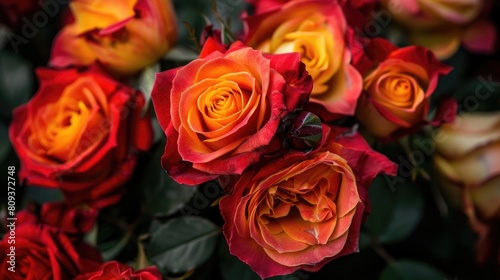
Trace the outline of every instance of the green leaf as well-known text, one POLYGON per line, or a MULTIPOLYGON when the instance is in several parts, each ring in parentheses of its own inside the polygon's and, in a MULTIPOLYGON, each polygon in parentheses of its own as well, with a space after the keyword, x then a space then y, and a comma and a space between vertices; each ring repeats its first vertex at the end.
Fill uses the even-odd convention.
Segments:
POLYGON ((361 230, 359 238, 359 247, 361 251, 362 251, 367 248, 371 245, 371 241, 369 233, 363 230, 364 228, 364 226, 361 230))
POLYGON ((122 238, 118 240, 114 240, 99 244, 99 249, 102 253, 102 256, 105 261, 110 261, 116 259, 117 257, 124 249, 129 243, 130 239, 131 239, 132 235, 131 233, 125 233, 122 238))
POLYGON ((174 181, 161 166, 161 158, 164 148, 164 142, 158 145, 158 147, 147 164, 145 171, 141 180, 142 192, 143 197, 142 204, 144 211, 152 215, 169 215, 180 209, 184 204, 188 202, 196 191, 196 187, 180 184, 174 181))
MULTIPOLYGON (((261 280, 260 276, 256 273, 246 264, 241 261, 235 256, 230 254, 226 240, 224 238, 220 238, 218 249, 219 261, 219 270, 222 275, 224 280, 231 280, 235 279, 242 280, 261 280)), ((270 278, 266 278, 266 280, 294 280, 307 279, 308 277, 304 271, 299 270, 291 274, 287 275, 274 276, 270 278)))
POLYGON ((493 74, 488 75, 483 75, 475 77, 475 79, 470 80, 454 93, 453 96, 457 101, 460 111, 464 112, 489 111, 498 111, 500 98, 500 83, 493 80, 493 74))
POLYGON ((215 247, 220 231, 219 227, 207 220, 200 217, 191 217, 187 216, 172 219, 164 224, 153 224, 150 231, 151 238, 146 250, 150 261, 156 265, 165 273, 178 274, 196 268, 208 260, 214 251, 215 247))
POLYGON ((143 116, 148 109, 150 104, 151 96, 152 91, 155 79, 156 73, 160 71, 160 65, 161 64, 157 63, 156 64, 146 67, 142 72, 139 78, 138 84, 138 88, 143 94, 145 98, 145 104, 146 104, 142 110, 143 116))
POLYGON ((157 116, 153 116, 151 119, 154 137, 153 135, 153 143, 158 143, 166 139, 165 134, 162 128, 159 123, 158 119, 155 117, 157 116))
POLYGON ((163 59, 167 60, 176 61, 180 61, 189 62, 198 58, 199 54, 185 47, 179 46, 174 46, 173 48, 169 50, 169 52, 165 55, 163 59))
POLYGON ((433 102, 432 106, 437 105, 437 101, 440 101, 441 97, 445 94, 454 89, 456 89, 458 84, 457 81, 462 81, 466 70, 469 63, 469 58, 467 54, 463 49, 459 49, 455 54, 445 61, 443 63, 452 67, 452 71, 447 75, 440 77, 438 84, 431 97, 433 102))
POLYGON ((11 145, 9 139, 8 132, 8 128, 5 124, 0 122, 0 162, 4 162, 3 161, 8 155, 11 148, 11 145))
POLYGON ((12 109, 27 102, 30 98, 34 91, 34 80, 32 66, 29 61, 20 56, 8 51, 2 51, 0 54, 0 97, 2 101, 0 104, 0 114, 8 118, 11 118, 12 109))
POLYGON ((223 238, 221 238, 218 248, 219 257, 220 259, 219 264, 219 268, 224 280, 231 280, 235 279, 242 280, 259 280, 261 279, 249 266, 238 259, 237 257, 230 254, 226 240, 223 238))
POLYGON ((409 236, 417 227, 422 217, 423 213, 424 202, 422 192, 413 184, 409 178, 395 184, 394 188, 390 188, 391 180, 398 180, 391 177, 379 176, 374 181, 373 185, 371 186, 369 194, 372 205, 372 211, 366 223, 367 227, 372 234, 376 235, 381 243, 389 243, 400 242, 409 236))
POLYGON ((410 260, 400 260, 390 264, 383 270, 379 280, 419 280, 423 279, 428 280, 444 280, 449 279, 446 275, 441 272, 433 267, 421 262, 410 260))

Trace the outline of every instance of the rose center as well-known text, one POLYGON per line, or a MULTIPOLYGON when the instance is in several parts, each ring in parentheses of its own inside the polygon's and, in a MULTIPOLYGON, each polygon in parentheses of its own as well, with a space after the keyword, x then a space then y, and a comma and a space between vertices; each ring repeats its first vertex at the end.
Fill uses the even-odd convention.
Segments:
POLYGON ((203 94, 201 94, 198 100, 198 109, 202 114, 204 122, 209 130, 216 130, 233 122, 242 110, 248 94, 244 91, 241 90, 237 84, 231 81, 223 81, 207 88, 203 94))
POLYGON ((61 96, 56 102, 48 104, 36 111, 37 117, 33 120, 32 133, 28 139, 28 141, 34 151, 40 155, 58 162, 66 162, 71 159, 78 156, 91 146, 99 144, 109 131, 106 120, 106 110, 103 110, 103 106, 107 106, 105 99, 96 98, 95 90, 92 86, 88 87, 84 84, 89 80, 83 79, 67 87, 61 96))
POLYGON ((376 100, 382 103, 385 103, 402 108, 408 108, 412 106, 416 97, 416 94, 419 88, 418 84, 413 77, 403 74, 386 73, 380 77, 378 84, 378 94, 373 96, 376 100))
MULTIPOLYGON (((274 53, 280 53, 299 52, 302 56, 301 61, 305 64, 306 69, 313 79, 314 83, 312 93, 314 95, 322 94, 329 89, 328 83, 334 74, 338 71, 342 57, 333 55, 333 50, 341 46, 334 46, 334 39, 331 31, 325 21, 324 15, 314 15, 307 19, 289 23, 285 23, 276 30, 274 34, 287 34, 282 37, 278 36, 274 36, 272 40, 262 48, 266 51, 274 53)), ((342 50, 337 51, 342 52, 342 50)))
MULTIPOLYGON (((314 182, 310 185, 299 180, 290 179, 268 189, 266 200, 261 206, 261 210, 263 220, 268 228, 272 228, 274 232, 283 232, 288 236, 294 240, 308 245, 321 244, 326 244, 336 223, 336 218, 337 206, 334 200, 337 194, 331 192, 330 183, 328 179, 315 176, 314 182)), ((308 175, 319 175, 314 170, 310 170, 308 175)), ((316 168, 322 173, 327 169, 323 168, 316 168)), ((339 177, 335 175, 334 180, 336 184, 339 177)))

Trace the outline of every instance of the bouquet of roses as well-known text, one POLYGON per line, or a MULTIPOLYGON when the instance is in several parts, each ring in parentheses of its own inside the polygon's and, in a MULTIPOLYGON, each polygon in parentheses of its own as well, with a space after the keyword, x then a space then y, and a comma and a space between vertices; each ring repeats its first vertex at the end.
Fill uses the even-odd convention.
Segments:
POLYGON ((498 24, 489 16, 500 9, 494 1, 290 0, 207 1, 133 0, 106 1, 88 0, 44 0, 37 3, 23 0, 0 3, 0 59, 1 133, 0 162, 8 174, 2 216, 1 279, 441 279, 462 278, 489 279, 500 276, 500 82, 496 40, 498 24))

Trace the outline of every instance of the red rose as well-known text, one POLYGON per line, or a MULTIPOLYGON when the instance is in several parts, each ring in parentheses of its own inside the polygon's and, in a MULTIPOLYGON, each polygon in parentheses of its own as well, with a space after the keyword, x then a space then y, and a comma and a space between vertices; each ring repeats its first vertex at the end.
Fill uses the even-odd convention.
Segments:
POLYGON ((373 178, 380 173, 396 174, 396 165, 380 154, 372 150, 359 134, 348 134, 345 129, 333 128, 331 132, 329 126, 323 125, 323 146, 312 153, 293 152, 251 171, 245 172, 235 184, 233 193, 220 199, 220 209, 225 222, 223 232, 229 245, 230 252, 248 265, 263 278, 291 273, 296 270, 317 271, 326 263, 337 257, 358 251, 359 232, 367 201, 367 189, 373 178))
MULTIPOLYGON (((384 39, 372 39, 365 49, 365 56, 359 58, 356 65, 363 75, 363 84, 364 90, 358 101, 356 116, 366 129, 379 138, 388 139, 404 135, 428 123, 426 119, 429 111, 430 99, 438 83, 439 77, 450 72, 452 68, 438 61, 430 50, 416 46, 398 48, 384 39)), ((452 120, 455 115, 455 102, 449 102, 444 105, 433 121, 434 124, 452 120)))
POLYGON ((100 253, 94 248, 82 243, 72 244, 69 238, 59 230, 34 223, 15 223, 15 228, 9 229, 0 244, 0 279, 16 279, 29 280, 42 279, 65 280, 70 279, 80 273, 95 269, 101 261, 100 253), (11 232, 15 232, 15 238, 10 238, 11 232))
POLYGON ((42 205, 40 216, 42 221, 46 223, 57 227, 64 231, 67 234, 77 235, 89 232, 93 227, 98 215, 98 210, 84 205, 73 207, 64 202, 55 202, 53 203, 46 203, 42 205))
POLYGON ((143 96, 138 92, 95 71, 79 72, 73 69, 58 71, 41 69, 37 71, 40 80, 40 88, 35 96, 26 104, 15 109, 9 132, 11 141, 21 161, 20 178, 33 185, 55 188, 60 188, 69 202, 73 204, 90 203, 97 207, 107 206, 116 202, 120 196, 120 188, 130 177, 136 162, 137 151, 148 149, 151 145, 152 129, 149 118, 142 116, 141 111, 144 104, 143 96))
POLYGON ((136 271, 134 272, 132 268, 128 266, 115 261, 110 261, 101 265, 97 270, 76 276, 73 280, 98 280, 127 279, 150 280, 161 280, 162 278, 161 274, 156 267, 150 267, 136 271))
POLYGON ((270 145, 283 118, 306 102, 312 87, 311 79, 300 62, 300 57, 297 53, 265 56, 261 52, 245 46, 239 42, 235 43, 224 53, 218 51, 210 52, 206 50, 222 49, 210 38, 205 45, 202 53, 207 55, 193 61, 181 68, 170 70, 157 74, 152 94, 153 103, 160 123, 167 137, 167 144, 162 160, 162 164, 172 178, 181 183, 193 185, 214 179, 223 174, 240 174, 245 168, 259 160, 260 156, 278 147, 270 145))
POLYGON ((50 202, 42 204, 41 208, 37 210, 32 204, 25 209, 17 213, 17 218, 19 223, 32 222, 40 223, 47 226, 51 226, 60 230, 65 233, 69 237, 78 239, 84 234, 89 232, 93 227, 99 213, 97 209, 84 205, 71 206, 64 201, 59 202, 50 202))

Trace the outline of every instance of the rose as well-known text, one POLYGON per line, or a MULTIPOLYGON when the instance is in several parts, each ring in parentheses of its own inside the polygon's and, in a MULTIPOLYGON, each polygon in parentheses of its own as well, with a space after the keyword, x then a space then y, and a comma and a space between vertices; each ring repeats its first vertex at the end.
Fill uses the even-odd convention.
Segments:
POLYGON ((382 5, 388 8, 388 10, 394 13, 394 18, 399 22, 408 26, 413 27, 438 28, 448 23, 461 24, 470 23, 474 18, 478 16, 486 1, 482 0, 461 1, 431 0, 413 0, 409 1, 381 0, 382 5))
POLYGON ((81 235, 89 232, 93 228, 98 215, 98 210, 85 205, 71 206, 64 202, 54 202, 50 203, 44 203, 40 210, 40 219, 45 223, 57 227, 70 236, 81 236, 81 235))
POLYGON ((70 279, 81 272, 85 272, 96 268, 101 260, 100 253, 94 248, 82 243, 77 243, 73 244, 67 236, 57 229, 40 225, 35 223, 15 223, 15 237, 5 236, 0 243, 0 278, 5 279, 18 279, 23 280, 46 279, 63 280, 70 279))
POLYGON ((98 210, 85 205, 70 205, 64 201, 59 201, 55 202, 51 202, 43 203, 39 209, 34 204, 30 204, 28 208, 17 213, 17 223, 34 222, 57 228, 64 233, 71 239, 80 239, 84 234, 89 232, 93 227, 98 215, 98 210))
POLYGON ((280 148, 281 141, 273 141, 282 119, 306 102, 312 86, 310 77, 304 69, 297 54, 272 55, 264 56, 261 52, 245 46, 239 42, 234 43, 226 53, 209 51, 221 47, 212 39, 208 39, 201 54, 209 54, 193 61, 181 68, 170 70, 157 74, 152 93, 152 99, 159 122, 167 137, 167 143, 162 160, 162 164, 172 178, 181 183, 193 185, 214 179, 223 174, 240 174, 245 168, 259 160, 260 156, 280 148))
POLYGON ((251 16, 243 15, 246 27, 246 32, 244 42, 248 45, 269 53, 281 53, 296 52, 301 53, 301 60, 306 65, 306 69, 312 77, 314 85, 310 100, 307 109, 325 120, 330 120, 339 115, 354 115, 356 103, 362 89, 362 77, 351 64, 351 55, 349 43, 353 32, 348 32, 345 18, 340 4, 335 1, 318 0, 316 1, 291 1, 281 5, 269 4, 271 8, 264 9, 251 16))
POLYGON ((486 262, 489 258, 497 262, 500 245, 497 240, 500 226, 500 112, 493 113, 476 113, 458 116, 454 124, 444 124, 436 133, 436 152, 433 158, 437 170, 440 175, 442 189, 449 199, 456 205, 460 205, 469 218, 472 226, 479 233, 478 258, 479 262, 486 262))
POLYGON ((74 0, 69 4, 75 21, 62 29, 55 40, 49 64, 55 67, 65 67, 71 65, 89 65, 96 61, 102 65, 109 71, 118 76, 124 76, 133 75, 148 65, 152 64, 167 52, 175 42, 177 35, 177 28, 174 10, 169 0, 136 0, 112 2, 108 1, 86 0, 74 0))
POLYGON ((488 0, 455 1, 437 0, 412 0, 408 1, 392 0, 381 0, 383 8, 391 12, 391 16, 395 21, 403 26, 408 30, 410 39, 413 44, 425 46, 431 49, 439 59, 447 59, 457 51, 461 43, 470 51, 479 52, 492 53, 495 51, 496 29, 494 24, 484 19, 484 12, 489 10, 492 5, 492 1, 488 0))
MULTIPOLYGON (((492 194, 500 185, 495 184, 495 180, 500 178, 500 165, 497 164, 500 159, 497 155, 500 151, 500 113, 472 113, 457 117, 454 123, 445 124, 439 128, 436 134, 438 138, 436 142, 436 152, 434 156, 434 161, 438 170, 444 177, 449 184, 466 187, 471 191, 476 191, 480 192, 491 188, 492 194)), ((485 218, 500 217, 500 203, 481 203, 479 210, 485 218)), ((471 196, 478 201, 485 199, 491 199, 491 196, 482 195, 478 193, 479 194, 471 196)))
MULTIPOLYGON (((357 65, 364 77, 363 84, 364 90, 359 100, 356 116, 366 129, 378 138, 387 139, 398 137, 427 124, 426 120, 429 109, 429 100, 437 85, 439 77, 449 72, 451 68, 438 61, 430 51, 424 48, 416 46, 403 47, 399 49, 384 39, 373 39, 367 45, 365 55, 369 59, 360 61, 357 65)), ((436 117, 432 124, 439 124, 443 119, 447 121, 453 117, 455 112, 453 102, 446 102, 436 117)))
POLYGON ((19 175, 21 180, 26 180, 28 184, 52 188, 61 188, 68 202, 72 204, 89 203, 96 207, 103 207, 117 202, 121 193, 120 189, 131 175, 136 162, 137 151, 146 151, 152 143, 152 127, 147 114, 143 117, 141 111, 144 104, 144 98, 140 93, 107 77, 96 70, 82 72, 72 69, 61 71, 39 69, 37 73, 41 85, 36 95, 26 104, 15 109, 9 131, 11 142, 19 157, 21 164, 19 175))
POLYGON ((76 276, 73 280, 97 280, 120 279, 130 279, 153 280, 161 280, 162 278, 161 274, 156 267, 150 267, 139 270, 134 272, 132 268, 116 261, 110 261, 101 265, 97 270, 76 276))
POLYGON ((353 134, 342 128, 330 128, 324 124, 322 147, 310 153, 296 152, 288 153, 283 157, 243 173, 233 188, 234 191, 220 200, 220 209, 225 222, 223 232, 229 245, 230 252, 248 265, 263 278, 290 273, 298 269, 309 271, 317 271, 325 264, 334 258, 357 251, 360 227, 367 202, 367 188, 373 178, 380 173, 396 174, 396 165, 383 156, 372 150, 358 133, 353 134))

